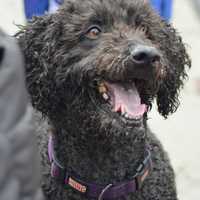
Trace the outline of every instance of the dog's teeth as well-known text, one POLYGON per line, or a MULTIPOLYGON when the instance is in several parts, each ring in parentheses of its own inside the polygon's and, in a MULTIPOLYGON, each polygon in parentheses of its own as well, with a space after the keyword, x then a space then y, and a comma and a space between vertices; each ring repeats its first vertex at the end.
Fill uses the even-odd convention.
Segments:
POLYGON ((127 119, 131 119, 130 120, 132 119, 137 120, 141 119, 142 116, 138 116, 134 117, 125 112, 122 116, 123 116, 127 119))
POLYGON ((127 112, 125 115, 125 117, 128 119, 132 119, 131 114, 130 116, 127 112))
POLYGON ((122 104, 121 106, 121 115, 125 116, 126 112, 125 108, 122 104))
POLYGON ((107 88, 106 88, 105 84, 101 83, 98 88, 99 92, 102 94, 107 92, 107 88))
POLYGON ((106 101, 110 98, 109 97, 106 93, 103 93, 102 96, 106 101))
POLYGON ((121 109, 121 115, 124 116, 125 116, 126 113, 124 109, 121 109))
POLYGON ((136 119, 134 120, 138 120, 143 116, 138 116, 134 118, 136 119))
POLYGON ((129 114, 127 113, 126 112, 124 116, 128 119, 129 119, 129 114))

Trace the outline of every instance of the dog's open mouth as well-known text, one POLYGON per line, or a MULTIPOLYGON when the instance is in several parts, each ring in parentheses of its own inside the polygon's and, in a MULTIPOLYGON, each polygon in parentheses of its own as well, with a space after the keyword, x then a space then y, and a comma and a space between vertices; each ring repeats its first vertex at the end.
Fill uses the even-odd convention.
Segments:
POLYGON ((123 84, 119 83, 115 83, 103 82, 99 84, 98 88, 99 92, 103 98, 110 106, 112 110, 112 112, 116 112, 117 113, 122 117, 126 119, 126 120, 139 121, 143 118, 144 113, 148 110, 146 105, 141 103, 141 99, 137 89, 134 82, 123 84))

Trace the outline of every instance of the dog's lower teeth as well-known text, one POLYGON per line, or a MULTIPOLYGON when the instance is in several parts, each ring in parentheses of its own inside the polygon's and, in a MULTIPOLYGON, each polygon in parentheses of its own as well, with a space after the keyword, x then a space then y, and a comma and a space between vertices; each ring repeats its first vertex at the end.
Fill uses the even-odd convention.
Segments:
POLYGON ((139 120, 141 117, 142 116, 139 116, 135 117, 135 120, 139 120))
POLYGON ((103 94, 107 92, 107 89, 104 83, 102 83, 100 84, 98 89, 101 94, 103 94))
POLYGON ((125 117, 126 113, 123 109, 121 112, 121 115, 125 117))
POLYGON ((124 115, 128 120, 130 118, 128 113, 124 113, 126 114, 124 115))
POLYGON ((105 93, 102 94, 102 95, 105 100, 107 101, 109 98, 109 96, 105 93))
POLYGON ((133 117, 127 113, 125 113, 121 115, 123 116, 127 119, 132 120, 130 119, 134 120, 138 120, 141 119, 142 116, 139 116, 133 117))

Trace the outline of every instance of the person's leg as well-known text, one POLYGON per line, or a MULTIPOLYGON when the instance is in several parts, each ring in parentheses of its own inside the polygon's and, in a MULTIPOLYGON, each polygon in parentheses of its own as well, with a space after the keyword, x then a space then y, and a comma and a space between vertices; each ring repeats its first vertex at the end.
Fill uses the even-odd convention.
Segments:
POLYGON ((171 19, 172 13, 172 8, 173 0, 162 0, 162 7, 161 16, 168 21, 171 19))
POLYGON ((24 0, 25 15, 27 19, 31 19, 34 16, 39 16, 44 14, 46 10, 47 12, 48 10, 49 4, 48 0, 24 0))
POLYGON ((161 6, 162 0, 150 0, 152 6, 161 16, 161 6))
POLYGON ((49 0, 49 12, 52 13, 53 13, 59 8, 59 4, 54 0, 49 0))
POLYGON ((64 0, 49 0, 49 13, 53 13, 58 9, 61 4, 63 4, 64 0))

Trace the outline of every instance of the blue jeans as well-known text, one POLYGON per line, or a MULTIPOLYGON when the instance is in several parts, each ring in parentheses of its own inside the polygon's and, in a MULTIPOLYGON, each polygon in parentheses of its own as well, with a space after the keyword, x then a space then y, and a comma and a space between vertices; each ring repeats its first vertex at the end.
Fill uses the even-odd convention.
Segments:
POLYGON ((50 10, 48 9, 53 10, 53 8, 51 8, 51 5, 56 5, 56 4, 58 5, 62 4, 64 0, 24 0, 25 15, 28 20, 32 18, 34 16, 40 16, 44 14, 46 12, 50 10), (52 4, 53 2, 54 4, 52 4))
POLYGON ((49 5, 49 1, 47 0, 24 0, 25 15, 27 19, 31 19, 34 16, 39 16, 43 15, 47 10, 48 12, 49 5))
POLYGON ((160 16, 168 21, 169 21, 172 15, 172 6, 173 0, 150 0, 151 3, 153 7, 157 10, 160 15, 160 16))

